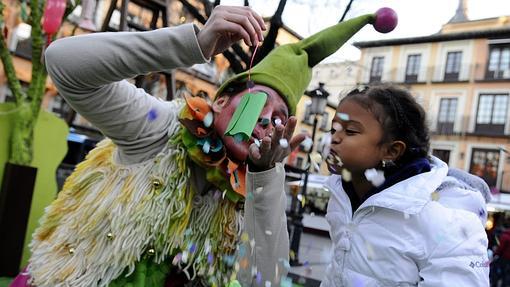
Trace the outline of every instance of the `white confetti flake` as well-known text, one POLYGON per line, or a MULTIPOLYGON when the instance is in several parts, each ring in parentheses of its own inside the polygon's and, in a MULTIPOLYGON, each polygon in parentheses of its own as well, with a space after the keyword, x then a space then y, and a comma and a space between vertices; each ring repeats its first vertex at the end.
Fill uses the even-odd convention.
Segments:
POLYGON ((260 193, 263 191, 263 187, 258 187, 255 189, 255 193, 259 194, 260 193))
POLYGON ((205 127, 210 127, 213 121, 213 114, 212 112, 208 112, 206 116, 204 117, 203 122, 205 127))
POLYGON ((342 179, 347 182, 350 182, 352 180, 352 176, 351 172, 344 168, 343 170, 342 168, 342 179))
POLYGON ((369 181, 376 187, 377 187, 383 184, 385 180, 384 173, 383 171, 372 168, 373 169, 367 169, 364 174, 368 181, 369 181))
POLYGON ((338 112, 337 114, 336 114, 339 119, 340 117, 340 120, 345 121, 349 121, 350 118, 348 114, 338 112))
POLYGON ((255 143, 257 147, 260 147, 261 143, 260 140, 256 139, 254 139, 254 143, 255 143))
POLYGON ((271 236, 272 234, 272 232, 270 230, 266 230, 265 233, 266 235, 271 236))
POLYGON ((306 137, 305 140, 303 140, 302 144, 304 151, 308 152, 308 150, 309 152, 313 143, 312 139, 310 137, 306 137))
POLYGON ((282 123, 281 119, 277 118, 275 120, 275 126, 281 125, 282 123))
POLYGON ((265 281, 265 287, 271 287, 271 282, 269 281, 265 281))
POLYGON ((182 253, 182 257, 181 259, 183 263, 187 263, 188 257, 189 254, 187 250, 184 250, 182 253))
POLYGON ((287 148, 289 145, 287 139, 283 138, 279 140, 279 145, 283 148, 287 148))
POLYGON ((404 217, 406 220, 410 218, 410 215, 408 213, 404 213, 404 217))
POLYGON ((340 123, 336 122, 335 121, 332 125, 333 129, 337 132, 342 131, 343 129, 342 125, 340 123))
POLYGON ((322 157, 318 152, 314 152, 310 155, 310 159, 314 162, 318 164, 322 162, 322 157))

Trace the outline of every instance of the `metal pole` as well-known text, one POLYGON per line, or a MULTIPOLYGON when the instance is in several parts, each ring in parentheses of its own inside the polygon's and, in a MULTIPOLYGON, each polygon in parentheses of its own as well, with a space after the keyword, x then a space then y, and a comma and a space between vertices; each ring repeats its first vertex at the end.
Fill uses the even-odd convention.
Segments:
MULTIPOLYGON (((300 266, 303 264, 299 262, 299 253, 300 239, 303 229, 303 218, 304 208, 303 204, 298 204, 298 211, 296 214, 295 210, 292 210, 293 215, 293 219, 292 223, 293 227, 291 243, 290 248, 294 255, 291 257, 289 262, 291 266, 300 266)), ((308 153, 307 160, 308 167, 306 169, 303 185, 301 193, 303 200, 306 198, 306 193, 311 164, 310 159, 310 152, 313 151, 315 138, 316 129, 318 121, 318 116, 319 115, 315 114, 312 133, 312 144, 308 153)))

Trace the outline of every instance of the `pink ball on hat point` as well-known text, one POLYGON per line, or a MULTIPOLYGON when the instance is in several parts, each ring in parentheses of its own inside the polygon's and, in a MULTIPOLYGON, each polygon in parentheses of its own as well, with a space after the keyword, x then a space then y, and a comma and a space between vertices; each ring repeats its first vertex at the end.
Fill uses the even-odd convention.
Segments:
POLYGON ((373 25, 376 31, 380 32, 381 33, 386 33, 390 32, 396 27, 398 22, 398 18, 396 12, 392 9, 388 7, 383 7, 376 11, 375 15, 376 17, 375 22, 373 25))

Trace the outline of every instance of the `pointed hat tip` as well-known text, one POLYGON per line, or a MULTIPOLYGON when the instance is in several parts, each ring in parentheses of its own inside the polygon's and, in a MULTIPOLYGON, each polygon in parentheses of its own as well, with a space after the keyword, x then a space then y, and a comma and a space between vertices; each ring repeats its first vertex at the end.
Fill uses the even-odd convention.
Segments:
POLYGON ((375 20, 373 24, 375 30, 381 33, 387 33, 392 31, 396 27, 398 22, 398 18, 396 12, 392 9, 388 7, 384 7, 379 9, 378 9, 375 14, 375 20))

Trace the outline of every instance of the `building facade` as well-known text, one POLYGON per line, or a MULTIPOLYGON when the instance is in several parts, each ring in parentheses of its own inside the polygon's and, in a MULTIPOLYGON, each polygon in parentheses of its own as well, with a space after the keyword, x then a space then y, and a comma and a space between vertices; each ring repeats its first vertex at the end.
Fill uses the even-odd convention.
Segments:
POLYGON ((353 45, 361 49, 360 68, 357 79, 358 84, 369 84, 379 82, 390 82, 407 87, 427 112, 431 137, 431 152, 453 167, 460 168, 483 178, 492 189, 494 194, 510 192, 510 16, 505 16, 471 21, 467 19, 462 0, 456 14, 438 33, 428 36, 376 41, 358 42, 353 45))

